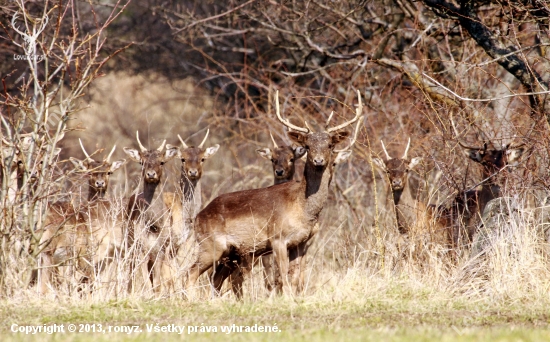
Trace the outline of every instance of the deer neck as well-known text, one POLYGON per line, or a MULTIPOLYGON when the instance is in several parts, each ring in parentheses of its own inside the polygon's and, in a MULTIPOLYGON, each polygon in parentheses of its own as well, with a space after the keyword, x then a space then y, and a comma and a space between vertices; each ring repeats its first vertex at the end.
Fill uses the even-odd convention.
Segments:
POLYGON ((396 218, 398 226, 398 230, 402 233, 408 232, 409 228, 414 222, 416 215, 416 210, 418 210, 416 203, 416 201, 413 197, 410 188, 406 182, 403 188, 404 189, 392 191, 395 207, 396 218))
POLYGON ((103 199, 105 196, 106 191, 105 189, 101 190, 97 190, 96 188, 90 186, 89 188, 88 195, 88 201, 92 201, 98 199, 103 199))
POLYGON ((151 204, 156 190, 160 182, 152 183, 144 182, 144 187, 142 195, 145 201, 149 204, 151 204))
POLYGON ((482 214, 486 204, 493 199, 498 198, 502 196, 501 188, 501 184, 504 184, 506 179, 505 173, 499 173, 495 174, 484 169, 483 176, 485 180, 481 185, 481 187, 478 193, 478 205, 480 214, 482 214))
POLYGON ((487 203, 493 199, 498 198, 502 196, 501 188, 500 185, 494 182, 488 181, 487 183, 483 184, 481 188, 478 193, 477 205, 479 209, 479 213, 482 214, 487 203))
POLYGON ((274 181, 274 185, 276 185, 284 183, 290 181, 290 179, 279 179, 275 178, 274 181))
POLYGON ((181 177, 180 179, 180 183, 181 189, 183 193, 184 199, 186 202, 191 201, 193 201, 196 196, 195 196, 200 189, 199 179, 190 180, 189 178, 185 177, 181 177))
POLYGON ((304 171, 303 190, 305 193, 305 201, 306 199, 305 211, 308 217, 315 220, 317 219, 328 197, 328 192, 329 186, 332 176, 333 167, 330 161, 326 166, 321 169, 315 166, 311 163, 306 163, 304 171))

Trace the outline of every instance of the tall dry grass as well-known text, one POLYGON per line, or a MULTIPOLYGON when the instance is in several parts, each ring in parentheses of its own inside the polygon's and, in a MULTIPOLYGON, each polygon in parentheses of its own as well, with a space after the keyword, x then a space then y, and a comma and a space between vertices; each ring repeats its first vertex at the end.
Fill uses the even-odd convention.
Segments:
MULTIPOLYGON (((500 220, 490 231, 482 230, 476 241, 476 252, 462 253, 457 261, 450 260, 448 246, 434 242, 428 232, 404 241, 397 231, 388 185, 384 175, 372 170, 370 156, 381 151, 373 137, 369 137, 364 127, 351 159, 337 168, 331 187, 329 200, 320 217, 321 231, 313 240, 307 256, 308 264, 305 274, 305 291, 297 297, 305 301, 362 300, 378 296, 398 301, 401 296, 424 294, 430 297, 478 301, 547 302, 549 281, 544 215, 539 215, 524 195, 530 189, 525 186, 506 190, 507 198, 498 215, 500 220)), ((137 129, 149 132, 143 140, 144 144, 154 147, 164 139, 173 144, 178 144, 177 133, 195 145, 201 140, 205 127, 210 127, 211 133, 206 145, 221 143, 220 152, 206 163, 202 184, 204 205, 221 193, 268 186, 272 181, 270 164, 255 155, 255 148, 270 144, 267 129, 283 140, 284 132, 271 114, 245 120, 223 116, 209 95, 194 87, 190 80, 173 84, 163 79, 115 74, 98 80, 92 94, 90 105, 72 124, 85 130, 71 133, 65 138, 63 157, 82 157, 74 141, 81 136, 86 146, 136 146, 133 136, 137 129)), ((142 223, 138 240, 144 242, 134 244, 135 253, 130 250, 117 250, 104 264, 103 269, 97 268, 94 280, 82 284, 82 274, 75 261, 84 256, 74 255, 58 269, 63 270, 46 294, 38 294, 42 298, 55 298, 70 301, 100 302, 128 298, 143 299, 182 298, 186 267, 193 261, 192 252, 186 249, 167 263, 171 278, 154 289, 149 282, 145 262, 150 254, 151 239, 142 223), (131 277, 135 285, 133 293, 126 290, 131 277), (137 264, 133 275, 129 273, 131 263, 137 264)), ((411 183, 421 199, 430 203, 443 203, 452 190, 438 173, 445 172, 446 168, 438 168, 438 158, 427 158, 423 167, 413 175, 411 183)), ((119 219, 129 195, 139 187, 139 165, 129 164, 125 173, 111 181, 110 199, 113 204, 112 219, 119 219)), ((261 265, 256 264, 244 287, 245 300, 265 300, 272 295, 265 290, 261 265)), ((174 160, 167 165, 168 172, 157 192, 173 191, 179 172, 179 160, 174 160)), ((292 117, 312 117, 313 125, 324 122, 327 113, 315 113, 302 109, 292 111, 292 117)), ((37 289, 33 287, 12 289, 10 299, 37 297, 37 289)), ((433 137, 413 144, 411 155, 426 155, 426 144, 437 139, 433 137)), ((73 193, 85 195, 86 182, 75 176, 72 183, 73 193)), ((204 299, 215 298, 206 276, 200 282, 204 299)), ((388 139, 390 154, 402 152, 404 141, 388 139)), ((234 300, 228 286, 223 289, 222 300, 234 300)), ((296 98, 288 98, 283 110, 290 113, 296 98)), ((25 264, 26 260, 14 259, 11 272, 25 264)), ((467 162, 454 154, 449 154, 450 160, 457 164, 467 162)), ((343 120, 347 108, 340 108, 338 120, 343 120)), ((429 156, 443 156, 443 147, 429 156)), ((367 120, 374 114, 367 112, 367 120)))

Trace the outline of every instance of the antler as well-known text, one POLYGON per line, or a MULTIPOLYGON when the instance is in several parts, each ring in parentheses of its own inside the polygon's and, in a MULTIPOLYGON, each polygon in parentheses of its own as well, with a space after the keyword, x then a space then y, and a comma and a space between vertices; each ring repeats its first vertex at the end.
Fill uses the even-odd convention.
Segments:
POLYGON ((353 138, 350 143, 346 148, 339 150, 333 150, 336 152, 342 152, 348 150, 354 145, 356 141, 363 117, 361 117, 358 121, 356 126, 353 138))
POLYGON ((271 137, 271 139, 273 143, 275 149, 279 148, 278 147, 278 146, 275 141, 271 132, 269 132, 269 133, 271 137))
POLYGON ((108 163, 110 162, 110 159, 114 152, 116 148, 116 145, 114 145, 112 149, 104 161, 108 163))
POLYGON ((385 152, 387 160, 391 160, 392 159, 388 153, 382 140, 380 140, 384 153, 385 152))
POLYGON ((334 111, 331 111, 331 113, 325 124, 325 131, 328 127, 329 123, 332 118, 334 114, 334 111))
POLYGON ((276 114, 279 121, 284 125, 289 128, 306 134, 310 132, 310 130, 309 129, 293 125, 289 121, 282 118, 280 113, 279 98, 278 94, 279 94, 278 90, 277 90, 275 95, 276 99, 276 114))
POLYGON ((342 129, 352 124, 358 120, 362 113, 362 103, 361 96, 359 90, 357 90, 358 100, 358 106, 356 110, 356 113, 355 117, 351 120, 342 124, 332 128, 326 129, 326 132, 329 133, 342 129))
POLYGON ((162 152, 163 149, 166 142, 166 139, 165 139, 157 150, 157 151, 162 152))
POLYGON ((460 135, 455 125, 453 118, 453 113, 451 112, 450 118, 451 124, 457 140, 458 144, 462 147, 466 149, 483 150, 481 149, 486 150, 487 146, 487 143, 484 143, 484 148, 478 147, 474 147, 463 144, 460 140, 460 135))
POLYGON ((525 143, 521 141, 516 145, 516 140, 518 139, 518 135, 514 135, 511 141, 507 144, 502 145, 502 149, 504 150, 509 149, 515 149, 523 147, 526 145, 525 143))
POLYGON ((84 154, 85 155, 87 160, 93 160, 86 151, 80 138, 79 137, 79 142, 82 150, 84 154))
POLYGON ((203 140, 199 146, 197 147, 202 148, 203 148, 203 146, 209 134, 209 130, 208 128, 205 136, 203 140))
POLYGON ((184 141, 179 134, 177 135, 179 139, 182 144, 183 148, 186 149, 188 148, 188 146, 184 141))
POLYGON ((142 144, 139 139, 139 131, 136 131, 136 135, 137 141, 139 145, 140 149, 142 152, 146 152, 147 150, 142 144))
POLYGON ((407 159, 407 155, 410 147, 411 139, 409 136, 408 143, 408 144, 405 151, 403 157, 401 158, 406 160, 407 159))

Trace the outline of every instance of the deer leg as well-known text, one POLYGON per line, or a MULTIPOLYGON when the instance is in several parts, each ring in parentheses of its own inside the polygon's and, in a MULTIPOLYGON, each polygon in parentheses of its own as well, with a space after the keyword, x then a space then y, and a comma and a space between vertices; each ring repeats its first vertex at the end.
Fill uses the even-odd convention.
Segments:
POLYGON ((52 268, 52 259, 51 255, 47 252, 42 252, 41 259, 42 262, 38 271, 37 279, 37 283, 41 294, 47 294, 48 290, 51 285, 52 271, 51 266, 52 268))
POLYGON ((165 261, 165 256, 163 252, 157 253, 155 258, 153 258, 149 261, 150 265, 150 280, 153 287, 154 292, 158 295, 161 291, 162 283, 162 276, 161 274, 162 270, 162 266, 165 261))
POLYGON ((288 249, 285 241, 281 240, 272 240, 271 243, 274 257, 278 267, 280 276, 282 281, 282 289, 284 294, 291 294, 291 288, 288 277, 289 267, 288 249))
POLYGON ((236 270, 231 273, 230 277, 232 288, 232 292, 236 295, 237 299, 241 300, 243 296, 242 285, 244 281, 244 277, 250 273, 252 269, 252 265, 254 262, 254 256, 248 255, 239 262, 236 270))
POLYGON ((263 271, 265 284, 266 289, 271 292, 272 291, 276 288, 276 283, 279 276, 276 272, 277 270, 273 265, 273 260, 272 255, 263 255, 261 258, 263 267, 263 271))
POLYGON ((239 267, 231 273, 230 278, 231 283, 232 287, 232 291, 239 300, 241 300, 243 296, 242 285, 244 281, 244 277, 243 268, 239 267))
POLYGON ((291 282, 293 290, 297 293, 301 291, 301 277, 303 260, 305 260, 304 256, 306 249, 306 242, 304 242, 295 247, 294 247, 289 250, 289 261, 290 259, 289 275, 291 282))
POLYGON ((224 260, 218 264, 212 276, 212 284, 218 295, 220 294, 223 283, 230 275, 238 269, 237 263, 230 260, 224 260))
POLYGON ((304 248, 302 254, 300 265, 300 272, 298 286, 298 291, 300 292, 304 291, 305 287, 305 283, 306 263, 306 255, 308 250, 311 245, 310 243, 304 243, 304 248))
POLYGON ((187 283, 185 287, 185 291, 188 298, 192 299, 194 296, 195 285, 200 275, 208 270, 217 262, 221 259, 225 251, 217 246, 219 248, 214 248, 214 242, 203 241, 203 243, 198 247, 200 248, 198 254, 197 259, 193 265, 189 268, 187 283))

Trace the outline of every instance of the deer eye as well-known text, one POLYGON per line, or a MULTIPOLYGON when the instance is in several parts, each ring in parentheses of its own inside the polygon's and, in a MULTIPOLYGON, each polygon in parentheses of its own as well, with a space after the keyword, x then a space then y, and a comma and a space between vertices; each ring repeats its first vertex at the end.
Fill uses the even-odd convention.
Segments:
POLYGON ((290 162, 294 162, 294 158, 292 158, 291 157, 290 162))
POLYGON ((164 160, 163 162, 162 160, 160 163, 161 166, 165 164, 164 160))
POLYGON ((306 150, 309 150, 310 148, 307 144, 305 147, 306 150))
POLYGON ((272 158, 271 161, 273 163, 275 163, 275 159, 272 158))
POLYGON ((186 160, 183 158, 181 160, 182 163, 185 163, 186 160))
POLYGON ((204 162, 205 160, 205 158, 203 158, 202 157, 201 162, 204 162))

